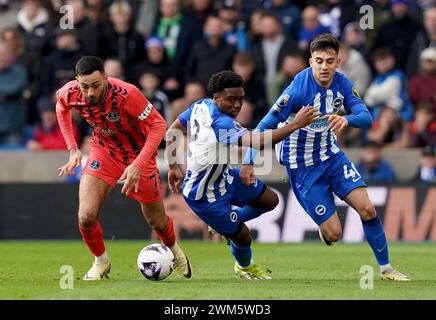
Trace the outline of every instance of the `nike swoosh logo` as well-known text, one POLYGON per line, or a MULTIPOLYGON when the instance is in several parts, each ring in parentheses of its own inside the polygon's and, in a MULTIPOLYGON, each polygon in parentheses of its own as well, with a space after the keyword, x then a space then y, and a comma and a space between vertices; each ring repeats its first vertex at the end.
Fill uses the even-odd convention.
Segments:
POLYGON ((360 180, 362 178, 360 177, 356 179, 352 179, 353 182, 356 182, 360 180))
POLYGON ((386 246, 386 243, 381 249, 377 249, 377 252, 380 252, 384 250, 386 246))

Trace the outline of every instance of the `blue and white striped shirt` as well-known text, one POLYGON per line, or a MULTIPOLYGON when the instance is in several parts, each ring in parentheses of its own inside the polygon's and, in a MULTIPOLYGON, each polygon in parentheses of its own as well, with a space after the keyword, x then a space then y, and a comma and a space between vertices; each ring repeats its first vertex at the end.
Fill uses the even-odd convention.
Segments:
POLYGON ((181 122, 187 129, 189 139, 187 163, 187 172, 182 187, 184 196, 192 200, 204 200, 210 202, 214 202, 220 197, 226 194, 229 186, 233 181, 233 177, 229 174, 230 166, 228 163, 229 148, 233 145, 237 144, 240 137, 246 133, 247 129, 242 127, 231 117, 221 111, 212 99, 204 99, 196 102, 178 117, 181 122))
POLYGON ((340 151, 335 134, 330 130, 328 121, 326 115, 335 115, 343 106, 347 113, 351 113, 351 108, 356 105, 363 104, 363 102, 357 91, 353 87, 352 83, 342 74, 338 72, 335 73, 332 83, 328 89, 321 87, 314 79, 311 68, 307 68, 298 74, 292 82, 283 92, 272 107, 276 115, 282 122, 279 126, 292 120, 300 109, 305 106, 313 106, 318 108, 322 115, 320 119, 305 127, 295 131, 276 146, 276 153, 280 163, 292 169, 303 167, 311 166, 326 160, 340 151))

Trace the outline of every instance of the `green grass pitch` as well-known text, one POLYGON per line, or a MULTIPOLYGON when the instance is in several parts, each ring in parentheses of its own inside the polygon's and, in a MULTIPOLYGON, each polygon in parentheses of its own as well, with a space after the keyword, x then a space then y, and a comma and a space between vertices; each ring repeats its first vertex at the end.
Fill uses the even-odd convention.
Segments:
POLYGON ((97 282, 86 282, 81 279, 90 266, 92 259, 85 245, 80 241, 0 241, 0 299, 160 299, 164 300, 191 299, 281 299, 436 299, 436 245, 429 243, 416 244, 394 243, 390 244, 390 254, 393 266, 412 277, 412 282, 404 283, 379 280, 378 268, 369 246, 364 243, 351 245, 339 243, 331 248, 317 242, 311 242, 300 244, 253 244, 254 259, 266 269, 271 269, 272 281, 257 281, 238 278, 233 272, 233 260, 228 247, 223 243, 196 241, 182 241, 181 244, 190 257, 193 267, 193 279, 183 280, 174 273, 164 281, 154 282, 143 279, 136 267, 136 258, 140 250, 151 242, 141 241, 107 240, 106 245, 112 264, 111 279, 97 282), (373 289, 362 290, 360 286, 361 278, 360 267, 367 264, 374 268, 374 276, 373 289), (60 274, 60 268, 64 265, 71 265, 74 271, 74 289, 61 289, 60 284, 62 277, 66 274, 60 274))

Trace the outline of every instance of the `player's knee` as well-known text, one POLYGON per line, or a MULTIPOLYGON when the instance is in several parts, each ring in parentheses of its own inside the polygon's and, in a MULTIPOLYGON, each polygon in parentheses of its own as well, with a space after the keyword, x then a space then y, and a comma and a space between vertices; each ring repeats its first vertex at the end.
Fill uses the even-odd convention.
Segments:
POLYGON ((267 201, 264 201, 260 209, 263 212, 261 213, 271 211, 276 208, 277 204, 278 206, 279 200, 278 195, 273 191, 269 189, 268 190, 268 194, 266 200, 267 201))
POLYGON ((85 229, 88 229, 94 226, 97 222, 97 218, 94 216, 90 214, 88 215, 85 213, 83 213, 79 212, 79 226, 85 229))
POLYGON ((278 193, 272 192, 271 200, 270 202, 270 206, 269 210, 271 211, 272 210, 279 204, 279 198, 277 194, 278 193))
POLYGON ((336 242, 341 239, 342 235, 342 231, 339 227, 338 229, 335 229, 329 230, 325 232, 323 231, 324 234, 328 240, 332 242, 336 242))
POLYGON ((374 206, 371 202, 367 202, 363 208, 362 208, 360 213, 362 221, 363 220, 369 220, 375 218, 377 214, 374 206))

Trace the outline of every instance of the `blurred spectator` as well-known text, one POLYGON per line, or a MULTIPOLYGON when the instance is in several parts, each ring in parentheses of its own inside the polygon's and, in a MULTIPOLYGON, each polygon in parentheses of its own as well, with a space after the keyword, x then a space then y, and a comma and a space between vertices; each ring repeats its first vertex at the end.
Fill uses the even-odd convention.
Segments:
POLYGON ((104 61, 104 67, 106 76, 107 76, 123 80, 125 79, 123 66, 120 60, 115 58, 109 58, 104 61))
POLYGON ((308 6, 303 10, 302 15, 302 26, 299 33, 298 38, 298 46, 301 51, 304 52, 308 51, 310 42, 318 35, 322 33, 329 33, 330 29, 320 23, 319 18, 319 13, 320 13, 318 8, 314 6, 308 6))
POLYGON ((258 78, 255 72, 255 66, 253 58, 249 54, 245 53, 237 53, 234 58, 232 68, 233 71, 241 76, 244 82, 245 99, 247 99, 253 105, 255 116, 255 121, 259 120, 260 121, 266 113, 268 109, 267 108, 266 96, 265 87, 263 83, 262 79, 258 78))
MULTIPOLYGON (((213 8, 212 0, 192 0, 189 6, 182 11, 183 19, 178 41, 178 46, 175 59, 177 71, 177 75, 179 79, 183 79, 185 74, 185 68, 186 62, 189 58, 191 52, 194 52, 194 47, 205 37, 204 30, 204 25, 209 16, 213 15, 215 12, 213 8)), ((185 81, 191 81, 188 79, 184 79, 185 81)))
POLYGON ((42 83, 41 78, 41 71, 42 65, 39 57, 34 51, 25 50, 24 39, 16 27, 5 27, 1 33, 1 39, 10 49, 15 58, 15 62, 23 66, 27 71, 28 77, 27 85, 23 93, 23 97, 25 98, 26 104, 27 116, 26 114, 27 123, 34 123, 39 120, 39 115, 35 106, 37 99, 41 93, 41 89, 42 83))
MULTIPOLYGON (((139 33, 143 35, 144 38, 148 38, 151 35, 156 24, 156 20, 158 16, 159 8, 159 0, 143 0, 140 4, 138 10, 138 16, 136 22, 135 30, 139 33)), ((92 0, 95 1, 97 0, 92 0)), ((105 0, 100 0, 103 1, 105 0)))
POLYGON ((0 12, 3 12, 9 9, 9 0, 0 0, 0 12))
POLYGON ((166 51, 167 57, 172 61, 175 57, 177 48, 178 38, 181 30, 182 20, 182 15, 180 11, 179 2, 178 0, 161 0, 159 6, 160 17, 157 23, 156 34, 163 42, 166 51))
POLYGON ((409 93, 411 101, 416 105, 422 102, 427 102, 431 103, 433 115, 436 116, 436 47, 426 48, 428 49, 423 50, 420 56, 420 62, 421 70, 420 74, 415 76, 410 79, 409 84, 409 93))
MULTIPOLYGON (((44 97, 39 99, 37 105, 41 118, 41 123, 37 125, 33 128, 33 136, 26 144, 26 148, 31 151, 44 150, 67 150, 67 147, 57 121, 55 103, 51 97, 44 97)), ((79 135, 76 127, 73 123, 73 133, 76 141, 79 141, 79 135)))
POLYGON ((249 101, 247 99, 243 99, 243 103, 240 112, 236 118, 235 119, 242 127, 254 129, 255 128, 257 124, 258 123, 253 122, 255 109, 253 104, 249 101))
POLYGON ((249 43, 249 48, 250 50, 258 44, 262 39, 262 33, 261 20, 263 16, 266 12, 264 9, 256 9, 251 15, 249 21, 248 39, 249 43))
POLYGON ((8 0, 0 0, 0 31, 4 28, 12 25, 16 25, 17 10, 16 7, 16 1, 14 1, 14 5, 10 7, 10 1, 8 0))
POLYGON ((256 70, 263 79, 266 87, 274 79, 283 62, 284 56, 289 52, 297 51, 296 43, 290 39, 286 39, 281 32, 280 20, 274 15, 266 12, 261 18, 262 40, 253 47, 252 54, 254 58, 256 66, 256 70))
MULTIPOLYGON (((373 15, 367 18, 373 19, 374 24, 373 28, 369 28, 365 30, 366 38, 366 48, 372 48, 375 42, 380 27, 386 23, 392 18, 392 14, 390 0, 364 0, 361 5, 366 5, 371 7, 373 11, 373 15)), ((369 61, 368 57, 370 56, 369 51, 365 56, 369 61)), ((344 30, 345 33, 345 27, 344 30)))
POLYGON ((68 0, 65 4, 69 6, 73 9, 73 17, 74 29, 78 38, 78 42, 80 45, 81 51, 83 55, 94 55, 98 56, 100 52, 100 44, 98 40, 99 36, 97 26, 91 22, 90 18, 86 14, 86 10, 84 0, 68 0))
POLYGON ((176 76, 176 72, 175 68, 174 63, 170 62, 167 56, 164 46, 163 42, 159 38, 155 37, 151 37, 145 42, 146 54, 145 59, 139 64, 135 68, 135 82, 138 82, 139 77, 145 72, 150 71, 158 75, 162 87, 168 94, 173 95, 173 92, 179 90, 180 84, 176 76))
POLYGON ((290 37, 296 41, 298 37, 300 30, 300 23, 301 25, 300 16, 300 10, 298 7, 286 0, 272 0, 267 2, 264 8, 271 12, 279 18, 282 28, 282 32, 286 37, 290 37))
POLYGON ((411 51, 408 58, 407 69, 407 75, 411 76, 419 72, 418 67, 419 65, 420 55, 423 50, 428 47, 436 47, 436 4, 433 4, 433 6, 428 8, 424 11, 424 18, 423 20, 425 29, 418 32, 415 37, 411 45, 411 51))
POLYGON ((316 4, 321 10, 320 16, 320 20, 321 24, 329 28, 333 34, 337 37, 341 37, 341 32, 348 23, 354 21, 358 21, 358 14, 359 10, 357 6, 354 1, 344 0, 316 0, 314 1, 309 1, 313 4, 316 4))
POLYGON ((421 157, 419 163, 420 164, 418 169, 417 180, 422 182, 431 183, 436 183, 436 162, 435 151, 434 147, 428 146, 422 149, 421 157))
POLYGON ((0 144, 20 144, 22 141, 22 136, 25 117, 25 108, 22 93, 27 84, 26 75, 26 70, 22 65, 14 63, 12 59, 12 54, 8 46, 4 43, 0 43, 0 144))
POLYGON ((396 66, 400 69, 404 71, 406 70, 406 64, 411 47, 412 42, 418 31, 422 28, 421 24, 415 21, 410 15, 409 9, 410 1, 408 0, 391 0, 391 9, 394 17, 388 22, 382 25, 378 31, 373 48, 374 49, 381 47, 389 47, 395 56, 396 62, 396 66))
POLYGON ((286 54, 284 58, 283 63, 279 72, 273 80, 268 86, 267 100, 268 106, 272 106, 276 100, 280 95, 285 88, 290 85, 296 75, 301 71, 307 67, 307 63, 303 56, 300 52, 292 52, 286 54))
POLYGON ((385 147, 402 148, 409 146, 409 123, 400 119, 397 111, 387 106, 382 106, 379 116, 373 123, 372 127, 368 130, 367 134, 367 138, 376 142, 385 147))
POLYGON ((365 142, 362 146, 360 150, 360 160, 356 167, 357 170, 365 181, 369 183, 391 183, 396 182, 396 178, 395 173, 393 169, 389 163, 382 158, 381 149, 380 145, 376 142, 370 140, 365 142))
POLYGON ((142 36, 131 27, 132 9, 128 1, 123 0, 118 2, 113 2, 110 8, 110 24, 106 24, 102 32, 102 46, 101 51, 104 59, 110 57, 115 57, 122 61, 126 76, 127 81, 131 81, 133 77, 134 68, 136 64, 140 62, 144 55, 144 41, 142 36))
POLYGON ((388 106, 397 112, 400 119, 404 121, 408 121, 412 120, 413 114, 413 107, 409 99, 407 88, 407 80, 403 72, 395 69, 395 56, 389 48, 378 48, 373 55, 373 59, 377 75, 366 92, 365 97, 365 102, 373 115, 374 119, 378 119, 382 106, 388 106))
POLYGON ((416 105, 415 112, 415 120, 411 123, 410 128, 410 147, 423 147, 428 145, 436 147, 436 116, 432 109, 432 105, 426 102, 422 102, 416 105))
POLYGON ((22 3, 22 7, 17 16, 17 20, 19 29, 23 36, 26 49, 26 51, 30 51, 35 53, 39 56, 44 56, 51 50, 50 42, 53 32, 53 28, 49 22, 49 16, 47 11, 43 6, 41 0, 24 0, 22 3))
POLYGON ((222 20, 216 16, 209 16, 206 21, 204 29, 205 38, 194 45, 186 65, 185 80, 188 81, 200 81, 206 88, 209 79, 211 75, 223 70, 230 69, 232 65, 233 57, 236 52, 236 47, 227 44, 224 40, 223 35, 224 33, 222 20))
MULTIPOLYGON (((142 93, 154 107, 162 116, 166 121, 169 125, 169 121, 171 118, 171 106, 168 98, 166 94, 159 89, 159 78, 155 73, 148 71, 141 76, 139 81, 140 87, 142 93)), ((165 148, 165 140, 162 140, 158 148, 165 148)))
POLYGON ((226 5, 225 2, 218 11, 218 15, 223 22, 224 38, 228 44, 235 46, 239 51, 247 52, 249 48, 247 33, 244 22, 239 20, 239 13, 235 5, 226 5))
POLYGON ((152 103, 155 108, 164 118, 168 122, 171 116, 171 109, 170 105, 169 100, 165 93, 158 89, 160 84, 159 77, 154 73, 149 71, 142 74, 139 80, 140 88, 143 95, 152 103))
POLYGON ((44 59, 42 72, 43 84, 43 89, 42 91, 43 95, 49 96, 50 95, 75 77, 75 65, 81 56, 76 32, 72 29, 58 29, 56 33, 55 45, 55 49, 44 59))
MULTIPOLYGON (((109 13, 108 4, 107 6, 108 1, 106 0, 85 0, 87 12, 87 15, 90 19, 92 23, 96 26, 100 27, 105 21, 109 20, 109 13)), ((151 0, 147 0, 148 3, 151 0)))
POLYGON ((350 47, 345 44, 342 44, 339 53, 340 62, 338 70, 346 75, 350 79, 354 86, 362 96, 365 94, 366 90, 370 84, 372 79, 371 71, 363 56, 360 53, 360 52, 350 47))
POLYGON ((171 102, 171 115, 170 119, 171 119, 168 123, 172 124, 182 112, 186 110, 193 103, 201 99, 205 99, 207 95, 202 83, 198 82, 188 82, 184 88, 184 95, 180 98, 171 102))
POLYGON ((369 60, 369 54, 368 50, 366 46, 366 38, 365 31, 360 28, 359 23, 355 22, 349 22, 345 27, 342 34, 342 43, 348 47, 353 49, 359 52, 365 60, 369 60))
MULTIPOLYGON (((337 70, 343 73, 350 79, 354 86, 361 96, 363 97, 372 79, 371 71, 366 61, 360 52, 344 43, 342 42, 339 53, 339 66, 337 70)), ((338 135, 337 137, 341 145, 345 147, 359 147, 366 132, 366 129, 347 127, 342 134, 338 135)), ((351 26, 350 22, 347 26, 351 26)), ((346 36, 344 33, 343 38, 346 36)), ((341 112, 345 110, 341 110, 341 112)))

